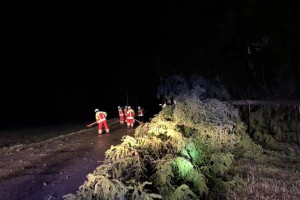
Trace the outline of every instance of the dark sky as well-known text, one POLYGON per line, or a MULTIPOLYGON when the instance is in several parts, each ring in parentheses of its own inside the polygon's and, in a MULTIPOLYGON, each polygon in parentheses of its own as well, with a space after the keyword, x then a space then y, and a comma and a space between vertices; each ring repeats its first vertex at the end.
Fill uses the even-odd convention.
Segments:
POLYGON ((5 23, 5 60, 2 64, 1 81, 1 117, 2 127, 5 123, 22 124, 34 124, 64 120, 94 120, 94 108, 106 111, 110 117, 117 115, 117 106, 125 106, 128 100, 130 105, 135 107, 139 105, 153 113, 153 106, 157 104, 156 93, 157 79, 155 69, 151 67, 152 53, 159 42, 160 30, 160 18, 164 8, 159 8, 155 5, 133 2, 119 3, 114 2, 100 5, 62 4, 34 4, 12 5, 6 16, 5 23))
MULTIPOLYGON (((111 117, 116 115, 117 106, 126 104, 128 95, 129 104, 134 107, 141 105, 152 114, 157 111, 156 87, 160 82, 159 76, 165 77, 172 74, 188 74, 196 72, 209 77, 222 74, 229 80, 237 80, 241 83, 255 81, 252 76, 245 78, 242 74, 247 74, 247 45, 252 42, 256 42, 265 36, 269 37, 275 50, 265 53, 264 65, 255 65, 256 74, 261 73, 261 68, 275 70, 274 57, 283 58, 275 63, 284 63, 286 53, 290 51, 292 75, 299 69, 299 56, 295 56, 299 51, 299 29, 294 8, 293 1, 267 1, 263 3, 259 1, 231 1, 217 0, 215 1, 164 1, 154 2, 132 1, 101 3, 99 5, 67 3, 16 4, 8 6, 2 30, 4 47, 4 53, 1 71, 1 113, 0 117, 2 128, 6 124, 21 125, 63 121, 68 120, 93 120, 95 108, 107 111, 111 117)), ((281 73, 280 66, 276 71, 270 71, 270 74, 281 73)), ((293 79, 300 78, 294 75, 293 79)))

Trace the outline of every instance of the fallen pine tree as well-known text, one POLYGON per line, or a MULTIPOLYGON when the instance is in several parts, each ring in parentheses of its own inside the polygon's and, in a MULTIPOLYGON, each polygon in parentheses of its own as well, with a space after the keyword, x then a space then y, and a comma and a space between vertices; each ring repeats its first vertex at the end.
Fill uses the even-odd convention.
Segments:
POLYGON ((105 162, 92 173, 88 175, 84 184, 80 186, 76 194, 69 194, 64 196, 65 199, 163 199, 210 199, 215 193, 222 194, 233 188, 237 188, 242 185, 243 179, 237 174, 231 173, 232 165, 235 158, 254 158, 262 155, 263 149, 252 141, 246 132, 246 127, 239 117, 238 110, 206 94, 203 84, 193 77, 189 82, 181 77, 173 77, 161 91, 172 91, 172 96, 176 98, 176 104, 164 107, 161 112, 148 123, 142 124, 136 129, 134 137, 126 136, 122 138, 122 143, 107 150, 105 162))

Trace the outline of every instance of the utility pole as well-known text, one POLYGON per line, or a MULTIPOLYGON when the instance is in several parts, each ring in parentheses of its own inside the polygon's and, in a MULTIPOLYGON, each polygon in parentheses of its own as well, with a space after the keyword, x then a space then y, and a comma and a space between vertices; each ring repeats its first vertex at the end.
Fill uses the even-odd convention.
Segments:
POLYGON ((129 105, 128 102, 128 88, 126 91, 127 101, 126 99, 127 105, 126 103, 127 107, 129 105))

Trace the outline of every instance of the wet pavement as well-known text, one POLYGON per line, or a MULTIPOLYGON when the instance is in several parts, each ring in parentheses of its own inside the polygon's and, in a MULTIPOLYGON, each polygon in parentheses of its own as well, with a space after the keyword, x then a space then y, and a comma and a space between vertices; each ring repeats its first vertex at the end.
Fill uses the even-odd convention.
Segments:
POLYGON ((97 134, 97 127, 87 128, 83 128, 82 130, 43 142, 26 146, 21 149, 15 151, 2 153, 0 160, 0 189, 0 200, 14 200, 21 199, 26 200, 63 199, 62 196, 71 193, 75 194, 79 186, 83 184, 88 174, 93 172, 103 161, 105 157, 105 151, 112 145, 117 145, 121 143, 122 136, 127 135, 133 136, 135 129, 127 129, 125 125, 119 125, 118 119, 113 119, 108 122, 111 132, 100 135, 97 134))

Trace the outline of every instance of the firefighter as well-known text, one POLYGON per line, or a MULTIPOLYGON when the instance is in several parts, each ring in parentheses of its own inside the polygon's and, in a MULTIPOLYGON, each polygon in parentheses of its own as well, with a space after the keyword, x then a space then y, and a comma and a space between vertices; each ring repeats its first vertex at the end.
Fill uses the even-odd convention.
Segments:
POLYGON ((106 112, 102 111, 101 111, 97 108, 96 110, 95 108, 95 113, 96 121, 98 124, 98 134, 101 135, 102 133, 102 129, 103 125, 104 125, 106 133, 109 133, 109 128, 106 120, 107 114, 106 112))
POLYGON ((120 124, 124 124, 124 115, 122 107, 118 106, 118 110, 119 114, 120 124))
POLYGON ((138 115, 139 121, 143 123, 143 122, 144 118, 143 120, 144 114, 144 109, 139 106, 138 107, 138 115))
POLYGON ((134 123, 134 119, 135 113, 133 109, 129 106, 128 105, 128 110, 126 115, 127 121, 127 128, 133 128, 134 123))
POLYGON ((125 123, 127 123, 127 113, 128 107, 126 105, 124 108, 124 111, 125 123))

